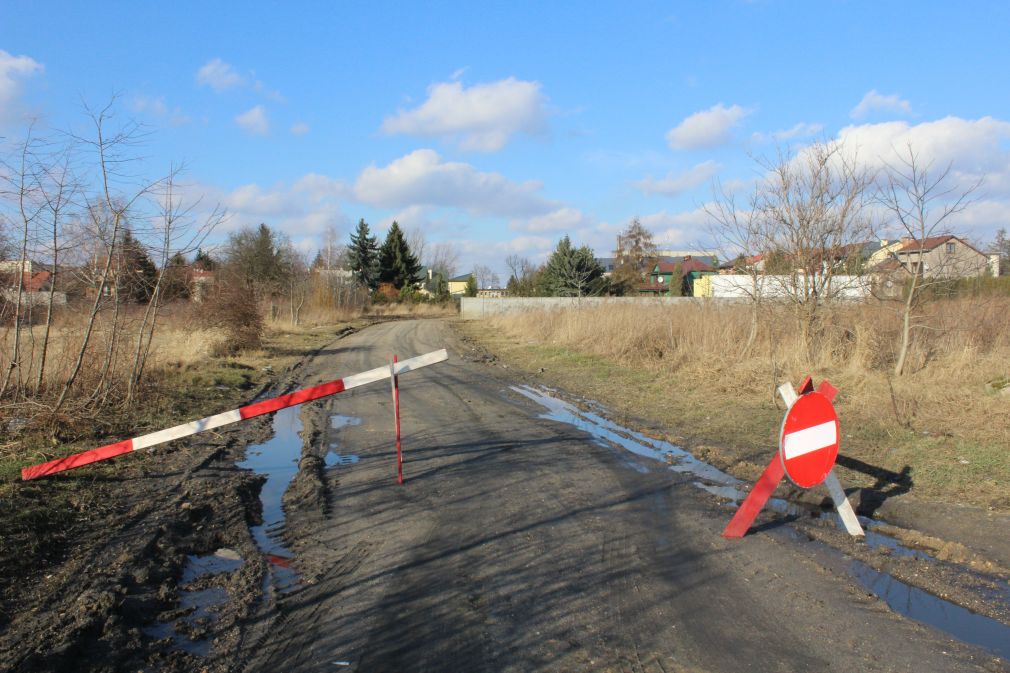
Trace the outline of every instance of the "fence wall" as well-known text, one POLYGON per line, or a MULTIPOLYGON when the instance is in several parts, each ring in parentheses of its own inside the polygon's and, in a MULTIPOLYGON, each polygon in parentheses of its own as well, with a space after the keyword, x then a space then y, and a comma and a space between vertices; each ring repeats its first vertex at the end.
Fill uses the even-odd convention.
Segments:
POLYGON ((655 306, 671 305, 676 303, 701 301, 691 297, 588 297, 578 298, 556 297, 502 297, 498 298, 464 297, 461 300, 461 317, 465 320, 477 320, 487 316, 533 310, 546 310, 608 305, 622 305, 655 306))

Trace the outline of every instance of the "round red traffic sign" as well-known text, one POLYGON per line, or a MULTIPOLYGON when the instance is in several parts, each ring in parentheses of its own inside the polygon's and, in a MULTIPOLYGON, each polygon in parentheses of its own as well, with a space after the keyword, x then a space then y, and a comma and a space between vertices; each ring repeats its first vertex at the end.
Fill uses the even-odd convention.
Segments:
POLYGON ((819 392, 810 392, 797 399, 784 418, 780 439, 780 454, 785 473, 793 483, 803 488, 810 488, 822 482, 831 470, 836 460, 839 447, 840 428, 837 415, 830 400, 819 392))

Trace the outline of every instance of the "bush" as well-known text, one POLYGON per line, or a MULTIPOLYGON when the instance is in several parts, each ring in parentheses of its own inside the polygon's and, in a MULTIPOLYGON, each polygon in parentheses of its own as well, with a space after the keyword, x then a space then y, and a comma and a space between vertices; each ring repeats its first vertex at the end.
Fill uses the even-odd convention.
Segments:
POLYGON ((263 315, 257 303, 250 293, 245 291, 237 284, 225 284, 203 304, 201 319, 205 326, 224 329, 226 335, 225 340, 215 347, 215 355, 232 354, 242 350, 261 346, 264 327, 263 315))

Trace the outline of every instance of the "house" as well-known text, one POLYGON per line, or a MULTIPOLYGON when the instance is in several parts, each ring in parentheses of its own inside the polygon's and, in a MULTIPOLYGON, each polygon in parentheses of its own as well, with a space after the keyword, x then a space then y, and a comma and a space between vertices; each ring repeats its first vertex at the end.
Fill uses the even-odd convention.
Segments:
POLYGON ((479 289, 476 296, 479 298, 500 298, 509 296, 508 290, 504 288, 488 288, 484 289, 479 289))
POLYGON ((901 244, 891 253, 890 258, 877 265, 874 270, 885 273, 900 270, 933 279, 954 279, 983 275, 990 267, 989 257, 958 237, 949 234, 916 240, 911 238, 902 239, 901 244))
POLYGON ((20 300, 22 304, 34 306, 48 303, 51 297, 54 304, 61 305, 66 304, 66 293, 62 291, 50 292, 54 289, 54 274, 48 269, 44 268, 38 263, 27 260, 23 264, 19 261, 10 261, 0 262, 0 294, 6 301, 17 302, 19 293, 18 289, 20 280, 20 300), (20 275, 17 269, 22 269, 20 275))
POLYGON ((694 281, 703 276, 717 273, 712 265, 688 255, 676 262, 664 261, 658 261, 653 264, 648 283, 643 284, 638 287, 639 295, 671 295, 671 283, 674 287, 673 296, 692 296, 694 281))
POLYGON ((455 277, 448 280, 448 291, 451 296, 465 296, 467 284, 472 275, 471 273, 467 273, 455 277))

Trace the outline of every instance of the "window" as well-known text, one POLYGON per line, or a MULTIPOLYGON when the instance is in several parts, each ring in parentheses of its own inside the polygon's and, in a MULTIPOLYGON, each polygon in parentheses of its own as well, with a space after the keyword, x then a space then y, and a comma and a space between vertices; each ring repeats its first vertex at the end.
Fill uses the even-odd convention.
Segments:
POLYGON ((955 251, 955 244, 952 242, 947 242, 946 245, 946 253, 949 254, 953 254, 955 251))

